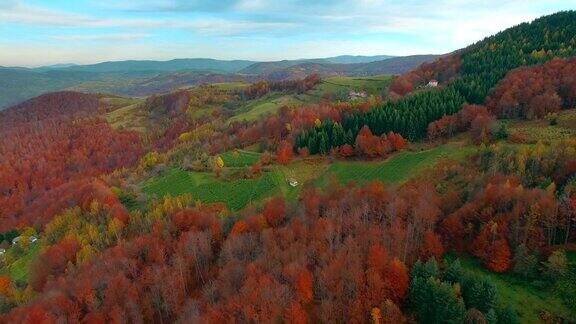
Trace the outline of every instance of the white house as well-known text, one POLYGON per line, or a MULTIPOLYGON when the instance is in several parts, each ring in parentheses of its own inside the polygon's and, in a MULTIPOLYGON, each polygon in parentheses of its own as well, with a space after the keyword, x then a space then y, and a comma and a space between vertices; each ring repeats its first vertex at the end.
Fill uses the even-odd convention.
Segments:
POLYGON ((367 94, 365 92, 361 92, 351 91, 350 90, 349 95, 350 100, 366 99, 367 98, 367 94))
POLYGON ((290 186, 295 187, 299 185, 299 182, 296 180, 292 178, 288 180, 290 186))
POLYGON ((431 79, 427 85, 427 87, 438 87, 439 83, 438 81, 433 79, 432 81, 431 79))
POLYGON ((21 239, 21 238, 22 237, 19 236, 15 237, 12 241, 12 243, 13 245, 18 243, 21 239))

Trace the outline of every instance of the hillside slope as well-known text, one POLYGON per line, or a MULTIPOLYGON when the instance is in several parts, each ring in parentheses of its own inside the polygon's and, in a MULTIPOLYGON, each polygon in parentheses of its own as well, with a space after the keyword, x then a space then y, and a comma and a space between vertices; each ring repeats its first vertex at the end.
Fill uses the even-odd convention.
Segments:
POLYGON ((431 64, 424 64, 417 69, 400 78, 392 86, 392 91, 404 95, 427 83, 430 79, 435 79, 454 88, 471 103, 482 103, 496 83, 500 80, 510 71, 521 66, 540 64, 544 63, 556 57, 564 58, 576 55, 576 11, 566 11, 539 18, 530 23, 526 23, 510 28, 442 58, 431 64))
POLYGON ((296 61, 263 62, 252 65, 240 71, 240 73, 247 74, 255 74, 262 75, 266 78, 274 80, 291 79, 296 79, 304 77, 309 74, 316 73, 322 76, 334 76, 338 75, 355 76, 363 76, 389 74, 392 75, 405 73, 415 68, 425 62, 430 62, 437 58, 437 55, 413 55, 415 56, 397 57, 391 57, 377 61, 346 63, 343 62, 353 62, 353 59, 327 59, 296 61))
POLYGON ((556 57, 567 57, 576 55, 576 11, 568 11, 542 17, 530 23, 525 23, 506 30, 466 48, 442 57, 431 63, 424 63, 416 70, 396 78, 390 87, 391 96, 399 100, 382 104, 369 111, 349 115, 344 122, 345 131, 351 130, 354 137, 362 126, 367 124, 378 136, 390 132, 397 132, 411 140, 421 140, 426 137, 429 124, 445 114, 449 115, 458 113, 467 103, 476 104, 484 103, 490 92, 507 73, 520 66, 546 63, 556 57), (425 85, 433 79, 440 80, 440 87, 431 89, 425 85))

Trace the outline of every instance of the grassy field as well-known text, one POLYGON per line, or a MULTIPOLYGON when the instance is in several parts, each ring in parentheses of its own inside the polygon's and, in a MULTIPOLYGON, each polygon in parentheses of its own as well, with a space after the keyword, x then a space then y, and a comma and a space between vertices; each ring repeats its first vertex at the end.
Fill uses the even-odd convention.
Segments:
POLYGON ((258 99, 250 101, 244 106, 239 109, 236 115, 229 119, 229 122, 245 120, 250 121, 255 120, 267 114, 273 114, 285 106, 292 106, 301 105, 303 102, 299 100, 293 95, 286 95, 275 93, 274 94, 270 94, 258 99))
POLYGON ((159 177, 153 178, 143 184, 143 191, 153 196, 162 197, 169 194, 175 196, 191 193, 194 199, 206 203, 223 202, 232 210, 239 210, 251 203, 258 202, 264 198, 271 196, 279 191, 280 183, 284 180, 281 173, 277 172, 264 172, 262 176, 256 179, 240 179, 228 181, 216 178, 213 173, 201 172, 191 172, 178 169, 172 169, 165 174, 159 177))
POLYGON ((209 116, 214 112, 215 108, 212 106, 205 106, 198 108, 194 108, 189 114, 190 117, 194 119, 198 119, 209 116))
POLYGON ((30 263, 32 262, 40 252, 41 243, 38 241, 31 245, 28 251, 21 257, 9 265, 5 266, 0 269, 0 275, 7 275, 14 281, 23 283, 27 282, 30 263))
POLYGON ((348 100, 348 92, 352 90, 365 92, 370 95, 385 95, 393 77, 384 75, 382 76, 360 77, 346 77, 342 76, 326 78, 317 86, 315 90, 299 95, 295 95, 295 98, 306 104, 313 104, 321 102, 322 97, 328 94, 335 95, 342 95, 348 100))
POLYGON ((551 290, 545 290, 537 289, 529 283, 511 274, 499 274, 488 271, 483 267, 477 259, 470 257, 460 258, 463 268, 483 276, 489 277, 497 287, 500 296, 499 303, 503 305, 511 304, 518 312, 520 317, 521 323, 541 323, 539 315, 542 311, 561 316, 572 321, 576 321, 576 310, 569 310, 562 302, 551 290))
POLYGON ((161 176, 153 178, 143 184, 143 191, 153 196, 160 197, 167 195, 177 196, 190 193, 194 199, 206 203, 212 203, 221 202, 226 204, 230 210, 237 211, 251 204, 259 205, 264 199, 280 193, 289 201, 294 201, 298 198, 304 183, 315 179, 317 172, 322 172, 327 164, 319 163, 310 164, 306 161, 299 161, 287 166, 275 166, 271 170, 263 172, 261 176, 255 179, 247 179, 225 180, 216 178, 213 173, 201 172, 191 172, 178 169, 173 169, 161 176), (299 185, 295 187, 289 185, 290 178, 298 181, 299 185))
MULTIPOLYGON (((339 92, 352 90, 359 91, 363 91, 373 95, 381 95, 385 93, 392 79, 390 76, 354 77, 333 77, 322 80, 315 90, 302 94, 291 94, 273 93, 258 99, 250 101, 244 106, 239 108, 235 116, 229 119, 229 122, 244 120, 250 121, 258 119, 267 114, 272 114, 276 112, 283 106, 295 106, 318 103, 325 94, 335 94, 339 92)), ((239 83, 225 83, 220 86, 232 89, 241 88, 247 84, 239 83)))
MULTIPOLYGON (((334 178, 343 184, 353 181, 358 183, 362 183, 373 180, 379 180, 389 184, 401 183, 418 174, 423 170, 434 166, 439 160, 447 158, 460 159, 475 151, 474 147, 468 146, 462 146, 457 143, 452 143, 424 151, 416 152, 407 151, 399 153, 384 161, 338 161, 331 163, 326 159, 318 157, 295 161, 287 166, 275 165, 270 167, 257 179, 240 179, 228 180, 216 178, 212 172, 191 172, 178 169, 172 169, 160 176, 150 179, 142 185, 144 192, 150 195, 160 197, 168 194, 175 196, 191 193, 195 199, 206 203, 223 202, 232 210, 238 210, 252 203, 259 203, 262 199, 281 193, 290 201, 296 200, 305 184, 310 182, 320 187, 324 187, 334 178), (298 181, 298 185, 294 187, 289 185, 290 180, 298 181)), ((260 159, 260 153, 242 150, 238 150, 236 155, 232 150, 221 155, 227 168, 235 169, 251 165, 260 159)))
POLYGON ((329 165, 325 159, 317 158, 311 158, 313 159, 299 160, 294 162, 286 166, 276 166, 275 170, 281 173, 283 181, 278 182, 280 190, 289 201, 294 201, 298 198, 303 187, 306 183, 315 181, 319 176, 325 172, 329 165), (298 186, 294 187, 289 185, 289 180, 294 180, 298 182, 298 186))
POLYGON ((243 150, 234 150, 232 151, 228 151, 221 155, 222 160, 223 159, 225 167, 241 167, 250 166, 254 164, 261 159, 261 153, 251 151, 243 150))
POLYGON ((147 129, 147 112, 142 109, 140 105, 143 101, 142 99, 118 98, 113 97, 111 98, 102 98, 101 100, 106 106, 111 106, 113 110, 104 115, 110 125, 115 128, 120 128, 132 130, 145 133, 147 129))
POLYGON ((417 175, 423 170, 434 165, 441 160, 446 158, 461 159, 474 152, 475 148, 471 146, 461 146, 455 143, 439 146, 425 151, 415 152, 407 151, 399 153, 384 161, 365 162, 361 161, 356 162, 352 161, 336 162, 331 164, 323 175, 318 179, 317 183, 320 187, 327 185, 332 177, 344 184, 351 182, 363 183, 368 181, 377 180, 390 184, 401 183, 417 175))
POLYGON ((240 90, 245 88, 249 86, 251 84, 243 82, 242 82, 238 81, 240 82, 233 82, 215 83, 211 84, 211 85, 223 90, 240 90))
POLYGON ((359 77, 356 78, 352 77, 333 77, 323 80, 321 84, 317 87, 317 91, 321 93, 332 93, 344 90, 364 91, 373 95, 380 95, 384 93, 390 85, 392 78, 391 76, 381 75, 383 76, 359 77))

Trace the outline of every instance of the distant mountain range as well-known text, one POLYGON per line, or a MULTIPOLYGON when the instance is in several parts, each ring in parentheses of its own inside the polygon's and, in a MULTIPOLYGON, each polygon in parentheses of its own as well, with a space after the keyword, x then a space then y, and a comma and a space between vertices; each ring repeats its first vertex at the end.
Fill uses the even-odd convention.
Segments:
POLYGON ((436 55, 417 55, 413 56, 396 57, 383 60, 364 63, 340 64, 336 64, 321 62, 307 62, 286 66, 284 62, 268 62, 255 64, 239 72, 246 74, 255 74, 262 75, 264 78, 273 80, 294 79, 302 78, 309 74, 316 73, 324 77, 329 76, 341 75, 350 76, 364 76, 388 74, 393 75, 406 73, 423 63, 433 61, 440 56, 436 55))
POLYGON ((271 62, 257 62, 239 71, 239 73, 246 74, 254 74, 263 75, 278 71, 279 70, 288 68, 304 64, 353 64, 368 63, 387 60, 395 57, 393 56, 384 55, 374 56, 358 56, 344 55, 340 56, 325 58, 292 60, 273 61, 271 62))
POLYGON ((177 59, 166 61, 138 60, 107 62, 87 65, 59 64, 34 68, 10 67, 0 67, 0 110, 6 107, 47 92, 70 89, 91 93, 105 92, 112 94, 134 96, 146 96, 157 93, 169 92, 180 87, 193 86, 201 83, 239 81, 251 82, 260 79, 270 79, 277 80, 302 78, 311 73, 317 73, 322 76, 349 75, 402 74, 425 62, 434 60, 437 56, 431 55, 396 57, 387 55, 369 56, 358 56, 344 55, 334 57, 311 59, 287 60, 272 62, 260 62, 245 60, 220 60, 203 58, 177 59))
POLYGON ((255 61, 239 60, 230 60, 232 61, 200 58, 195 58, 191 59, 176 59, 167 61, 135 60, 108 62, 86 65, 75 65, 58 68, 59 70, 91 72, 95 73, 128 72, 142 72, 146 71, 167 72, 174 72, 188 70, 213 71, 224 73, 234 73, 255 63, 255 61))
MULTIPOLYGON (((169 72, 191 70, 208 71, 224 73, 236 73, 244 69, 249 69, 252 65, 267 64, 276 65, 286 67, 309 62, 342 64, 365 63, 373 62, 388 59, 394 57, 388 55, 366 56, 343 55, 334 57, 309 59, 286 60, 275 62, 263 62, 244 60, 221 60, 205 58, 179 59, 175 59, 167 61, 141 60, 113 61, 87 65, 67 64, 58 64, 36 68, 32 70, 43 71, 56 69, 70 71, 78 71, 99 73, 122 72, 141 72, 146 71, 169 72)), ((249 74, 262 74, 259 72, 249 74)))
POLYGON ((370 56, 361 56, 345 55, 341 55, 343 56, 338 56, 324 59, 330 63, 343 64, 366 63, 380 61, 396 57, 394 56, 384 55, 370 56))

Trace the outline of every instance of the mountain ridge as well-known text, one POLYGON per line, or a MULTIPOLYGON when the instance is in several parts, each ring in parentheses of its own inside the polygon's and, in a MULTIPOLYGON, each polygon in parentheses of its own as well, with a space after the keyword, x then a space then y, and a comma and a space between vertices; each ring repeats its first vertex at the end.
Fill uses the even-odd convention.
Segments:
MULTIPOLYGON (((131 60, 106 61, 90 64, 62 63, 31 68, 21 67, 25 69, 40 71, 53 70, 78 70, 94 72, 116 72, 139 71, 160 71, 165 72, 185 70, 213 70, 219 72, 235 73, 253 64, 264 63, 290 62, 293 64, 298 64, 308 62, 322 62, 338 64, 368 63, 395 57, 390 55, 376 55, 372 56, 358 55, 340 55, 333 57, 285 60, 277 61, 269 61, 247 60, 237 59, 225 60, 209 58, 180 58, 165 60, 131 60)), ((21 68, 19 67, 7 67, 10 68, 21 68)))

